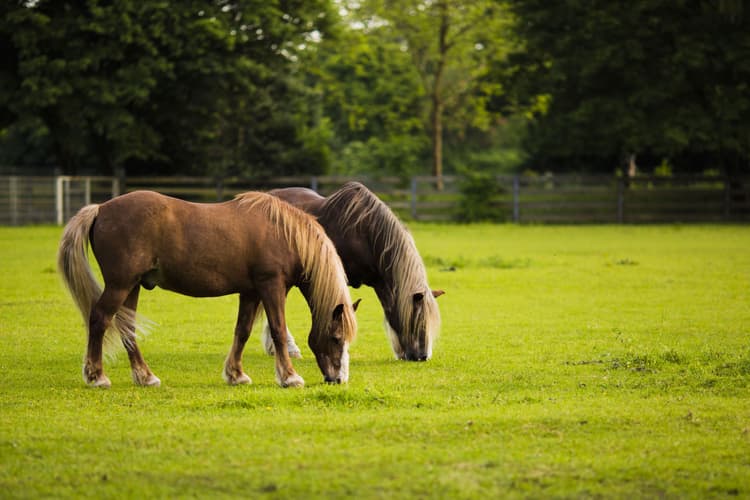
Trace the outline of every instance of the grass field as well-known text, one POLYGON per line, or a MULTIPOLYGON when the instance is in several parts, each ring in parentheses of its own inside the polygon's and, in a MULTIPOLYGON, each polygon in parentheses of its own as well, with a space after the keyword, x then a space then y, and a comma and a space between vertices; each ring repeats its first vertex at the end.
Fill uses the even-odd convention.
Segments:
POLYGON ((61 228, 0 228, 0 498, 183 498, 245 497, 252 498, 635 498, 750 497, 750 226, 572 227, 410 224, 434 286, 448 292, 439 299, 444 325, 431 362, 411 363, 394 361, 382 327, 382 312, 370 289, 353 290, 353 297, 364 299, 359 311, 359 336, 351 351, 351 381, 345 386, 326 386, 303 337, 310 322, 299 292, 292 291, 287 317, 305 356, 294 364, 308 385, 301 389, 280 389, 274 382, 273 359, 262 354, 256 331, 245 352, 245 368, 255 384, 229 388, 220 375, 235 321, 236 298, 190 299, 158 290, 142 293, 140 312, 158 324, 142 344, 145 357, 163 385, 159 388, 134 387, 124 352, 104 365, 113 385, 109 391, 85 388, 80 374, 85 338, 82 321, 56 275, 54 259, 61 228))

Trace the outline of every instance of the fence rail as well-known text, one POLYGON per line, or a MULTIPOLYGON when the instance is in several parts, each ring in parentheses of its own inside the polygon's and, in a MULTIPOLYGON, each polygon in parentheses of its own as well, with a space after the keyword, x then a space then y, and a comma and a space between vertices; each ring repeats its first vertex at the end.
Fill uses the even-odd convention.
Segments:
MULTIPOLYGON (((606 176, 567 176, 498 176, 486 181, 493 184, 492 195, 481 199, 483 218, 498 221, 522 223, 663 223, 686 222, 750 222, 750 177, 646 177, 626 178, 606 176)), ((217 179, 202 177, 133 177, 123 178, 96 176, 0 176, 0 225, 64 223, 84 204, 101 202, 123 193, 140 189, 150 189, 191 201, 210 202, 227 200, 242 192, 292 186, 307 186, 324 195, 330 194, 347 181, 358 180, 366 185, 404 219, 427 221, 447 221, 466 220, 470 213, 471 194, 463 178, 453 176, 443 177, 444 189, 437 190, 435 177, 423 176, 410 178, 382 177, 299 176, 249 179, 236 177, 217 179)))

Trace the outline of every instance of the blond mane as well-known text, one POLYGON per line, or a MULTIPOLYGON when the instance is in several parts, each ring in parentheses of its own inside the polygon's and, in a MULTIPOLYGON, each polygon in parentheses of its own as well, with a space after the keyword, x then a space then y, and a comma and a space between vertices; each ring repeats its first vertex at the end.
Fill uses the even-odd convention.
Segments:
POLYGON ((356 334, 356 321, 348 289, 345 271, 335 248, 323 229, 314 218, 280 199, 265 193, 255 192, 238 194, 235 198, 243 209, 264 212, 269 220, 279 231, 282 236, 298 254, 306 280, 310 282, 310 298, 313 320, 316 324, 324 326, 321 331, 326 331, 333 317, 332 312, 338 304, 345 304, 344 313, 342 317, 345 340, 351 342, 356 334))
POLYGON ((393 289, 405 292, 395 294, 397 300, 398 316, 404 324, 400 325, 401 331, 411 335, 416 331, 415 324, 419 319, 415 317, 413 303, 413 293, 424 293, 424 303, 423 312, 428 336, 434 340, 440 330, 440 315, 438 306, 429 286, 425 268, 412 236, 387 205, 360 183, 350 182, 325 200, 321 210, 321 218, 336 218, 346 233, 363 228, 362 234, 368 235, 373 254, 379 255, 378 268, 393 289))

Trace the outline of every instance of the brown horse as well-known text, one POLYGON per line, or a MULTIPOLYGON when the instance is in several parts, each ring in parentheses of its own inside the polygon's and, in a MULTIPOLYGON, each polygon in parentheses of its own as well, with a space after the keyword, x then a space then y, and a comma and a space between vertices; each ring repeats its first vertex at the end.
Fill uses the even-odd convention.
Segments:
POLYGON ((149 369, 136 343, 136 310, 140 288, 152 289, 156 286, 189 296, 202 297, 239 293, 239 310, 232 347, 225 362, 223 375, 228 384, 243 384, 252 382, 242 369, 241 356, 260 304, 265 310, 276 351, 276 380, 283 387, 304 385, 304 381, 295 371, 288 356, 284 310, 287 293, 292 286, 299 287, 311 309, 312 325, 308 341, 326 382, 345 382, 348 378, 348 345, 355 335, 356 321, 343 267, 332 244, 321 227, 305 213, 278 199, 263 193, 245 193, 228 202, 212 204, 191 203, 148 191, 138 191, 117 197, 102 204, 85 206, 72 218, 64 230, 58 254, 58 266, 65 283, 88 325, 88 346, 83 372, 85 383, 98 387, 110 387, 110 382, 102 368, 102 344, 106 332, 118 334, 129 356, 134 382, 140 385, 159 385, 160 381, 149 369), (104 279, 103 292, 93 275, 86 256, 89 240, 104 279))
MULTIPOLYGON (((345 268, 349 284, 356 288, 364 284, 374 288, 385 313, 384 325, 389 336, 395 356, 399 359, 425 361, 431 357, 434 340, 440 328, 440 312, 435 298, 443 294, 441 290, 431 290, 428 284, 425 267, 412 237, 386 204, 359 182, 349 182, 329 197, 325 198, 307 188, 287 188, 269 192, 315 216, 333 242, 345 268)), ((290 348, 295 349, 291 340, 290 348)), ((267 348, 273 346, 267 342, 267 348)))

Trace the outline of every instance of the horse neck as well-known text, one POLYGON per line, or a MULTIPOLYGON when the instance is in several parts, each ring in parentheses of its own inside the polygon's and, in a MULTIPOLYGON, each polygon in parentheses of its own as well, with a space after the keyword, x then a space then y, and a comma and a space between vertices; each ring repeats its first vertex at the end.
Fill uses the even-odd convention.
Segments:
MULTIPOLYGON (((413 326, 413 306, 414 294, 419 293, 425 294, 425 306, 427 301, 434 300, 431 295, 427 297, 431 292, 427 282, 424 267, 418 254, 412 254, 406 259, 402 258, 398 262, 403 265, 399 266, 395 265, 388 267, 390 262, 396 262, 396 259, 386 257, 381 260, 381 269, 378 283, 373 287, 392 327, 398 331, 409 331, 413 326)), ((401 250, 411 249, 406 242, 401 250)))
POLYGON ((400 307, 399 300, 399 294, 406 294, 411 295, 410 291, 401 289, 390 280, 380 279, 373 287, 374 290, 383 309, 385 317, 393 329, 397 331, 404 331, 407 327, 408 317, 404 316, 405 311, 400 307))
MULTIPOLYGON (((377 263, 382 284, 380 286, 385 293, 390 293, 394 302, 398 293, 404 293, 411 294, 419 292, 425 292, 427 288, 426 276, 421 259, 411 241, 400 241, 393 244, 388 248, 384 248, 378 252, 377 263)), ((399 235, 399 238, 409 238, 405 235, 399 235)))
POLYGON ((305 300, 311 312, 316 310, 317 303, 312 295, 311 283, 301 275, 299 280, 296 284, 297 288, 299 289, 305 300))
MULTIPOLYGON (((332 318, 333 309, 340 303, 347 303, 348 298, 344 273, 342 268, 339 277, 337 269, 322 269, 318 267, 317 271, 310 270, 301 272, 296 284, 305 299, 311 312, 313 330, 321 332, 326 330, 332 318), (328 272, 336 274, 337 278, 329 279, 328 272)), ((335 257, 335 251, 331 246, 331 251, 335 257)))

